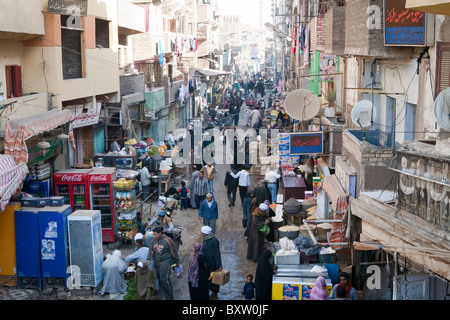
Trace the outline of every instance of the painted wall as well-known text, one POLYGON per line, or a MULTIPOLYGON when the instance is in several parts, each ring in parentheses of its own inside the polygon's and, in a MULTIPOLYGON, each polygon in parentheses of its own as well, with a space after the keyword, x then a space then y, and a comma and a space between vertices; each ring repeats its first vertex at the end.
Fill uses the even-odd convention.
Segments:
POLYGON ((31 35, 40 35, 44 34, 44 21, 42 16, 43 6, 42 1, 36 0, 31 1, 29 0, 1 0, 0 21, 0 30, 5 32, 20 33, 31 35))
MULTIPOLYGON (((49 14, 44 14, 45 24, 45 35, 42 40, 38 38, 24 42, 23 55, 23 66, 25 71, 24 78, 24 92, 37 92, 48 91, 54 94, 53 102, 58 108, 62 108, 62 101, 95 96, 110 93, 118 93, 120 89, 119 76, 117 6, 116 1, 108 1, 99 0, 88 2, 88 17, 81 17, 81 25, 84 30, 82 36, 83 78, 63 80, 61 37, 61 23, 59 15, 49 14), (110 48, 97 49, 95 39, 95 18, 110 20, 110 48), (44 61, 46 68, 42 68, 44 61)), ((118 102, 120 97, 116 94, 112 102, 118 102)))

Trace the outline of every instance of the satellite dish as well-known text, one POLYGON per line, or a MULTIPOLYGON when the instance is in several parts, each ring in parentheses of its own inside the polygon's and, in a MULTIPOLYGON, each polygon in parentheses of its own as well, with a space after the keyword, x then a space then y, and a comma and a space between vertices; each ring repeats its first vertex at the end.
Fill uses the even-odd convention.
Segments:
POLYGON ((442 129, 447 130, 445 131, 450 131, 450 88, 447 88, 441 92, 440 93, 437 97, 435 101, 434 108, 434 113, 436 120, 442 129))
POLYGON ((289 93, 285 99, 285 109, 288 115, 292 118, 301 121, 305 121, 311 119, 319 113, 320 109, 320 102, 317 96, 312 91, 304 89, 298 89, 289 93))
POLYGON ((364 129, 372 125, 372 119, 375 119, 376 115, 376 110, 371 102, 367 100, 362 100, 358 102, 357 102, 353 108, 351 114, 352 120, 355 125, 364 129))

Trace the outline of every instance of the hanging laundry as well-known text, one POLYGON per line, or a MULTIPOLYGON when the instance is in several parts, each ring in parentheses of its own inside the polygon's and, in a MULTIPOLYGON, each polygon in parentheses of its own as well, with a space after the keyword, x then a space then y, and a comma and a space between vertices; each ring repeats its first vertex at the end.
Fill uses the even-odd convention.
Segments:
POLYGON ((296 26, 294 26, 293 29, 292 40, 293 38, 292 43, 292 52, 294 56, 296 54, 297 44, 298 44, 297 39, 298 30, 296 26))
POLYGON ((163 41, 159 40, 159 44, 160 56, 159 60, 160 64, 160 66, 163 66, 164 64, 164 55, 162 46, 162 42, 163 41))
POLYGON ((182 103, 184 101, 185 95, 185 90, 184 85, 183 85, 179 87, 178 92, 178 100, 182 103))

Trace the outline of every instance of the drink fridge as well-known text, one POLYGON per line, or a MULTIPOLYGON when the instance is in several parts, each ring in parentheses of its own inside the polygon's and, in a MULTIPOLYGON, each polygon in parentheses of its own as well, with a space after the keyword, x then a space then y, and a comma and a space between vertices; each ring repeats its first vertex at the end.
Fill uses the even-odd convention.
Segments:
POLYGON ((40 208, 32 207, 25 207, 15 210, 15 229, 16 251, 17 281, 17 286, 20 288, 42 288, 42 279, 40 255, 39 230, 39 223, 38 219, 40 208))
POLYGON ((99 210, 80 210, 75 212, 68 217, 68 224, 69 244, 71 267, 71 274, 79 275, 79 278, 75 277, 75 283, 72 285, 78 285, 82 287, 97 287, 101 283, 103 276, 102 270, 103 258, 102 232, 101 229, 101 215, 99 210))
POLYGON ((73 211, 80 210, 84 210, 89 209, 89 199, 88 176, 87 178, 88 173, 92 171, 92 169, 76 169, 72 170, 63 170, 59 171, 54 174, 55 191, 55 195, 59 196, 63 196, 65 204, 70 204, 73 211))
POLYGON ((57 207, 53 207, 47 206, 40 209, 38 218, 39 224, 39 236, 41 265, 43 285, 50 288, 57 288, 66 287, 66 281, 68 276, 67 269, 69 265, 69 252, 68 245, 67 220, 68 216, 72 213, 72 206, 68 205, 57 207))
POLYGON ((115 202, 115 195, 113 182, 116 178, 116 169, 107 167, 103 168, 94 168, 88 175, 89 193, 90 197, 89 201, 91 210, 99 210, 101 214, 102 238, 104 243, 111 243, 116 241, 117 237, 117 210, 115 202))

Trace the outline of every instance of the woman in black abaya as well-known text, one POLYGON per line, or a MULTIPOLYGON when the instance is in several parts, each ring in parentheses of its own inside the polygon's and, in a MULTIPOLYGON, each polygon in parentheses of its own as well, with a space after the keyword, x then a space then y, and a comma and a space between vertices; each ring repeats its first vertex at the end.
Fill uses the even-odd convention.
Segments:
POLYGON ((272 277, 275 272, 275 270, 270 261, 271 255, 272 257, 272 252, 267 248, 262 254, 258 262, 255 277, 255 291, 256 295, 255 300, 272 300, 272 277))

